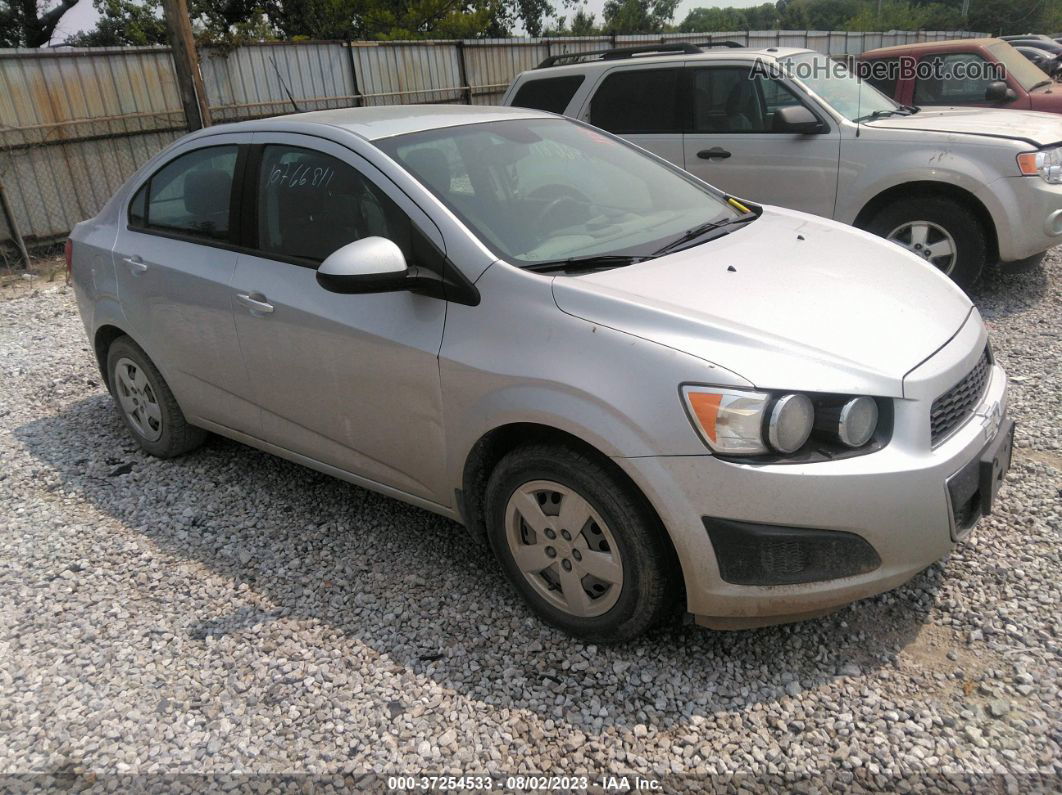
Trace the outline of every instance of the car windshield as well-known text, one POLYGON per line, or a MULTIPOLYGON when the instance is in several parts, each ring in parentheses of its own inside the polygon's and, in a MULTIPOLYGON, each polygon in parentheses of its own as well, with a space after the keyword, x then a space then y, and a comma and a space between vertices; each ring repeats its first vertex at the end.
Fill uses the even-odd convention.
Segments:
POLYGON ((629 145, 586 126, 562 119, 518 119, 443 128, 378 140, 375 144, 399 163, 455 213, 487 246, 514 265, 529 266, 574 258, 617 256, 648 256, 692 228, 708 222, 725 223, 741 215, 718 193, 649 157, 629 145))
POLYGON ((988 50, 1003 64, 1009 76, 1013 77, 1027 92, 1039 84, 1051 85, 1051 81, 1046 77, 1044 72, 1031 62, 1010 44, 1005 42, 1000 42, 988 46, 988 50))
POLYGON ((863 120, 877 116, 903 112, 901 106, 869 84, 855 76, 845 65, 822 54, 807 52, 781 59, 779 63, 787 76, 799 82, 850 121, 863 120))

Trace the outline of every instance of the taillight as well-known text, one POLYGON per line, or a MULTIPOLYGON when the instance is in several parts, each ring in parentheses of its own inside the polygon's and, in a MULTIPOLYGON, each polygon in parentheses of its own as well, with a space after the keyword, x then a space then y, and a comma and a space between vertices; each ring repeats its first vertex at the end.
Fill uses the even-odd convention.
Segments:
POLYGON ((68 238, 65 243, 64 251, 67 275, 70 276, 72 272, 72 251, 73 249, 72 240, 68 238))

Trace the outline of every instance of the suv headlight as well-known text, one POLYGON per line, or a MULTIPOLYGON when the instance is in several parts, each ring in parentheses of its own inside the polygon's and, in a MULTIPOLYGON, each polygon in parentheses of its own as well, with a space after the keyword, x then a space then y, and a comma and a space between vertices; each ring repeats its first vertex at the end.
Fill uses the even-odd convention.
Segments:
POLYGON ((1028 176, 1038 175, 1047 182, 1053 184, 1062 184, 1062 147, 1055 147, 1034 152, 1022 153, 1016 157, 1021 174, 1028 176))
POLYGON ((725 456, 787 456, 814 445, 820 453, 831 448, 836 452, 878 449, 869 445, 878 430, 879 418, 878 402, 874 398, 863 396, 807 395, 799 393, 774 393, 684 384, 681 390, 688 416, 704 442, 713 452, 725 456), (807 444, 813 432, 817 439, 812 445, 807 444))

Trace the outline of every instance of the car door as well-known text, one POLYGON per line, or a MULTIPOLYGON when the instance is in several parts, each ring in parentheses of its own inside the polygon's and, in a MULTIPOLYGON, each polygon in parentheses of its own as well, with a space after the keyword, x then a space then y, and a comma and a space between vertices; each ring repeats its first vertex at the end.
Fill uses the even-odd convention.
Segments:
POLYGON ((238 175, 244 159, 240 144, 250 136, 220 135, 199 139, 178 151, 135 190, 119 227, 113 252, 119 299, 128 324, 126 330, 157 364, 189 419, 204 419, 246 432, 258 432, 258 411, 249 397, 249 386, 233 322, 230 294, 236 263, 238 175))
POLYGON ((239 338, 257 404, 261 409, 263 441, 397 490, 445 505, 452 503, 443 486, 443 439, 438 358, 446 312, 445 301, 404 291, 369 294, 339 294, 326 291, 316 281, 316 268, 332 251, 363 237, 380 236, 397 242, 411 264, 439 268, 443 238, 428 218, 379 171, 339 144, 301 135, 256 133, 246 186, 253 201, 250 221, 254 252, 239 254, 231 293, 239 338))
POLYGON ((617 67, 607 72, 601 77, 579 118, 603 129, 620 136, 679 166, 683 166, 683 112, 680 105, 680 95, 683 72, 681 66, 671 62, 635 67, 617 67))
POLYGON ((705 65, 701 62, 688 64, 691 117, 684 141, 684 166, 686 170, 721 189, 736 196, 829 217, 834 215, 840 141, 839 130, 822 113, 801 100, 795 92, 780 79, 759 74, 747 64, 705 65), (824 124, 824 132, 812 135, 772 132, 774 112, 782 106, 806 105, 824 124))

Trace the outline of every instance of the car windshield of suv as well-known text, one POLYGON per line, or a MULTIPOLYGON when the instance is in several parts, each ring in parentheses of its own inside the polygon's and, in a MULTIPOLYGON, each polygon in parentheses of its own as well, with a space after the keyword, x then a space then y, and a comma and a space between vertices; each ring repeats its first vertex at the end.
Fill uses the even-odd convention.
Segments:
POLYGON ((580 257, 647 257, 702 224, 724 224, 743 215, 710 189, 599 131, 564 119, 520 119, 449 127, 378 140, 374 143, 406 169, 456 214, 486 245, 514 265, 529 266, 580 257))
POLYGON ((866 82, 858 78, 842 63, 822 54, 808 52, 780 59, 779 63, 785 74, 802 84, 850 121, 862 121, 887 115, 908 113, 901 106, 866 82))
POLYGON ((1044 72, 1026 58, 1013 46, 1006 42, 991 44, 987 48, 1005 68, 1008 75, 1014 78, 1022 87, 1027 92, 1039 85, 1051 85, 1052 81, 1047 78, 1044 72))

